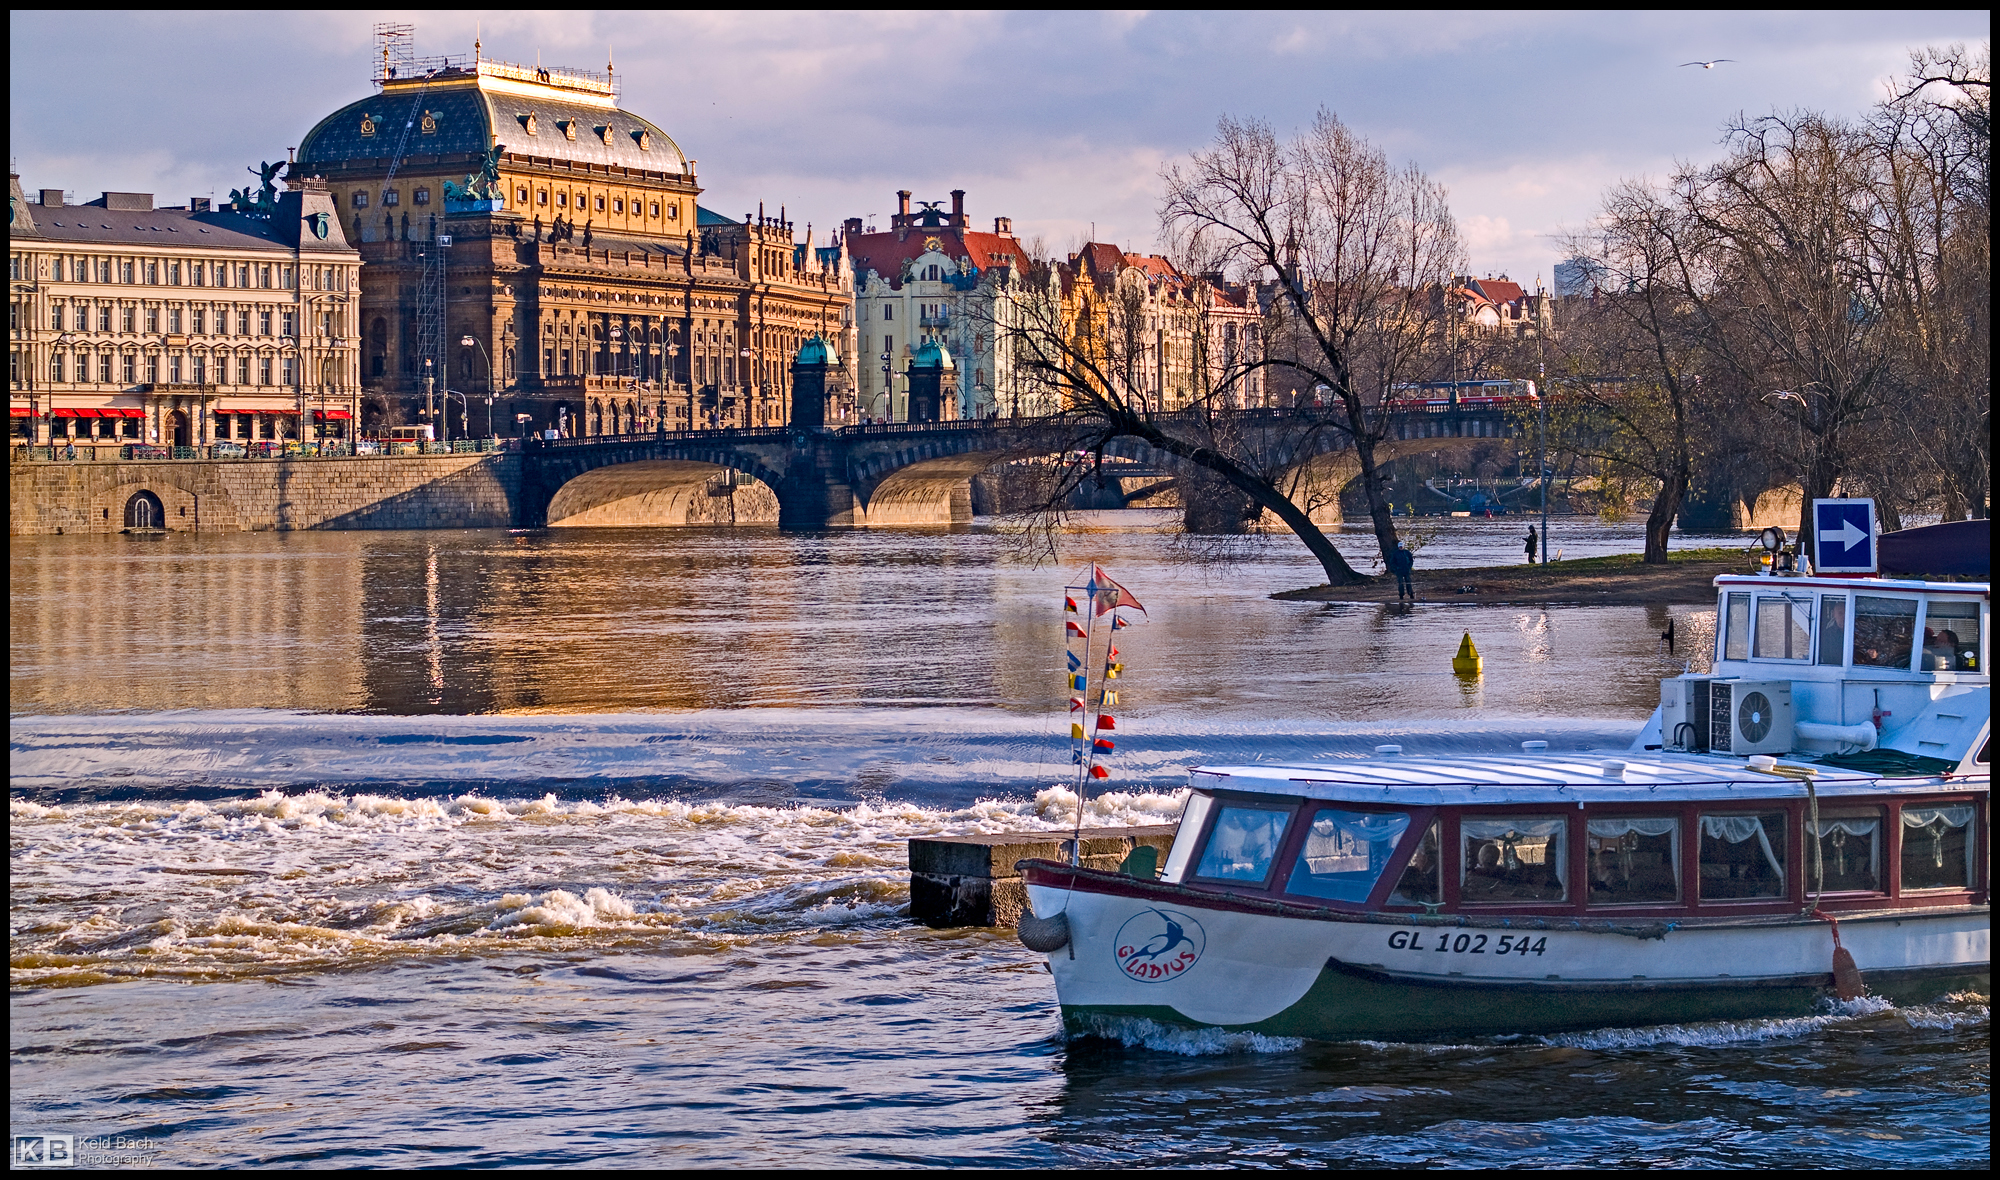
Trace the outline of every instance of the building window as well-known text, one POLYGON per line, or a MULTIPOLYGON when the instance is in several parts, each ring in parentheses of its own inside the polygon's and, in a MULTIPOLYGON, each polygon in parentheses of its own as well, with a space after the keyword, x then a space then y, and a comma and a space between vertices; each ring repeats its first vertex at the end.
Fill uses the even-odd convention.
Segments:
POLYGON ((145 266, 146 283, 150 285, 158 285, 160 276, 158 262, 148 261, 145 266))
POLYGON ((287 387, 293 387, 296 382, 296 357, 284 357, 282 363, 283 384, 287 387))
POLYGON ((136 329, 136 309, 130 305, 123 305, 120 309, 120 330, 125 333, 133 333, 136 329))
POLYGON ((191 285, 198 287, 205 286, 206 272, 206 267, 204 263, 196 262, 190 265, 191 285))
POLYGON ((236 269, 236 286, 240 288, 249 288, 251 284, 251 268, 247 265, 239 265, 236 269))
POLYGON ((250 336, 250 312, 246 309, 239 309, 237 315, 238 335, 250 336))
POLYGON ((51 306, 51 329, 61 331, 64 325, 64 309, 62 304, 58 303, 51 306))
POLYGON ((272 288, 272 267, 268 265, 264 265, 259 268, 260 287, 268 289, 272 288))
POLYGON ((173 261, 168 264, 168 285, 181 286, 182 278, 182 264, 178 261, 173 261))
POLYGON ((267 356, 259 358, 258 373, 258 384, 268 386, 272 384, 273 371, 272 358, 267 356))
POLYGON ((51 354, 49 379, 53 382, 60 383, 65 380, 65 354, 58 352, 51 354))
POLYGON ((296 278, 294 267, 290 265, 280 266, 280 278, 281 286, 287 290, 294 289, 296 278))
POLYGON ((431 195, 428 187, 421 186, 413 189, 413 204, 421 206, 430 204, 431 195))
POLYGON ((529 199, 529 190, 524 186, 517 188, 517 203, 526 204, 529 199))
POLYGON ((562 191, 556 194, 556 203, 557 207, 567 207, 568 195, 562 191))
POLYGON ((159 384, 159 358, 157 354, 147 354, 145 367, 147 383, 159 384))
POLYGON ((400 201, 399 191, 394 189, 386 189, 383 191, 382 202, 385 207, 393 207, 399 205, 400 201))
POLYGON ((294 336, 295 320, 294 311, 288 308, 282 314, 281 334, 287 337, 294 336))
POLYGON ((207 378, 206 356, 198 354, 193 357, 192 367, 193 383, 198 384, 206 384, 207 378))
POLYGON ((155 306, 149 306, 145 310, 146 331, 150 333, 159 333, 160 309, 155 306))
POLYGON ((536 203, 540 206, 545 206, 548 204, 549 194, 547 190, 538 190, 536 196, 536 203))
POLYGON ((130 284, 135 282, 135 271, 134 264, 129 261, 123 261, 119 264, 121 283, 130 284))
POLYGON ((205 309, 198 307, 192 309, 191 316, 192 322, 191 327, 193 334, 204 334, 206 320, 205 309))
POLYGON ((613 211, 622 214, 625 210, 625 203, 623 198, 618 198, 613 200, 613 211))
MULTIPOLYGON (((661 212, 661 208, 658 202, 655 202, 650 205, 650 216, 654 218, 658 218, 661 212)), ((668 216, 671 220, 677 216, 677 207, 669 205, 668 210, 668 216)))
POLYGON ((180 384, 182 380, 182 359, 178 354, 168 357, 168 382, 174 384, 180 384))
POLYGON ((259 311, 258 315, 259 335, 269 337, 272 333, 272 314, 269 309, 259 311))
POLYGON ((594 209, 601 212, 605 210, 605 198, 601 196, 597 196, 594 201, 594 209))
POLYGON ((357 209, 369 207, 369 194, 365 191, 357 190, 351 194, 351 207, 357 209))
POLYGON ((170 307, 168 311, 168 332, 178 335, 182 330, 182 309, 178 307, 170 307))
POLYGON ((251 360, 247 357, 239 357, 237 367, 239 385, 249 385, 251 380, 250 372, 251 360))
POLYGON ((113 357, 111 353, 106 352, 99 355, 99 382, 105 384, 110 384, 114 381, 113 372, 113 357))

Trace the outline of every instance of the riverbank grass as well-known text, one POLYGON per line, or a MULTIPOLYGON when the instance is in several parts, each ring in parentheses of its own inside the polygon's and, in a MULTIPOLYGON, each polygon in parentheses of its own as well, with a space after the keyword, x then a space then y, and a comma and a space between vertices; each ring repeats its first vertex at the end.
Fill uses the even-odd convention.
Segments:
MULTIPOLYGON (((1514 605, 1582 604, 1600 605, 1693 604, 1714 601, 1713 578, 1721 574, 1756 572, 1755 560, 1741 549, 1705 548, 1671 551, 1667 565, 1646 565, 1636 553, 1557 561, 1547 564, 1428 570, 1419 565, 1412 577, 1419 604, 1514 605)), ((1398 601, 1394 576, 1380 575, 1350 586, 1323 585, 1280 592, 1271 596, 1279 600, 1367 603, 1390 603, 1398 601)))

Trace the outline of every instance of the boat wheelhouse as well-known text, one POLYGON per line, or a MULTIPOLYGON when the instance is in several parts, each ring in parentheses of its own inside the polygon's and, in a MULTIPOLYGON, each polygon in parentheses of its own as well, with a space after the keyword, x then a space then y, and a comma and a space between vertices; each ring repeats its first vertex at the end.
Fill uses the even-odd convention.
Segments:
POLYGON ((1986 673, 1990 604, 1987 585, 1837 578, 1719 577, 1715 669, 1662 682, 1662 703, 1630 750, 1612 757, 1551 754, 1535 741, 1518 755, 1424 759, 1384 746, 1374 758, 1332 764, 1196 768, 1175 843, 1156 874, 1137 857, 1118 873, 1038 860, 1021 865, 1035 915, 1022 920, 1023 941, 1047 949, 1065 1019, 1085 1030, 1122 1017, 1303 1037, 1409 1039, 1804 1014, 1852 978, 1836 979, 1844 948, 1869 992, 1907 1000, 1990 986, 1990 688, 1986 673))

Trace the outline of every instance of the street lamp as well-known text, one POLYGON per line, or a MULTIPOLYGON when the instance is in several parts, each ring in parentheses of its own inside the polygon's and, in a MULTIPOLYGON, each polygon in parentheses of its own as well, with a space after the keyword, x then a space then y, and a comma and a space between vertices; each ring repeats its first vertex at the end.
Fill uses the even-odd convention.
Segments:
POLYGON ((741 369, 738 375, 739 379, 737 387, 743 399, 743 418, 745 427, 751 426, 753 395, 756 391, 756 385, 749 372, 749 359, 752 354, 748 347, 744 347, 739 350, 741 369))
POLYGON ((436 426, 435 401, 435 378, 433 374, 433 359, 427 356, 424 360, 425 377, 424 375, 425 408, 422 414, 427 424, 431 424, 435 436, 436 426))
POLYGON ((479 340, 470 334, 461 337, 461 347, 477 347, 486 366, 486 389, 485 398, 488 421, 488 437, 494 437, 493 412, 494 395, 490 357, 479 340))
POLYGON ((892 381, 893 377, 892 354, 886 351, 878 357, 882 363, 883 383, 880 419, 886 422, 893 412, 893 392, 892 381))

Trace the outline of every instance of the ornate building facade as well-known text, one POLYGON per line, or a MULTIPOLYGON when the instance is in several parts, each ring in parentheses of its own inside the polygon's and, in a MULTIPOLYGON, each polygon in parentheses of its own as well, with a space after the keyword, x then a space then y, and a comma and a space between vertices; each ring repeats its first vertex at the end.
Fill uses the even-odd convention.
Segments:
MULTIPOLYGON (((361 254, 362 378, 367 426, 435 421, 447 437, 553 430, 590 435, 784 423, 789 402, 790 362, 806 339, 823 335, 852 358, 852 271, 838 242, 819 247, 782 215, 748 214, 740 221, 700 208, 695 164, 660 127, 617 106, 613 74, 517 66, 483 59, 476 45, 473 57, 382 64, 376 94, 339 109, 310 130, 299 150, 292 174, 323 178, 361 254)), ((852 372, 830 381, 829 425, 853 420, 852 372)))
POLYGON ((325 186, 298 180, 281 192, 272 182, 279 165, 267 165, 260 191, 239 193, 233 209, 215 210, 199 197, 182 207, 156 207, 152 193, 108 193, 82 205, 69 204, 62 190, 44 188, 33 202, 10 175, 10 414, 15 442, 199 447, 221 442, 347 440, 359 411, 361 373, 356 325, 360 256, 346 242, 325 186))
POLYGON ((1111 358, 1100 355, 1099 361, 1128 372, 1133 394, 1153 410, 1177 411, 1216 391, 1220 404, 1236 409, 1268 406, 1265 368, 1251 366, 1263 356, 1263 314, 1255 287, 1227 282, 1221 275, 1185 275, 1165 256, 1128 253, 1111 244, 1091 242, 1058 266, 1064 320, 1082 350, 1101 354, 1110 340, 1131 355, 1111 358))
POLYGON ((918 350, 931 343, 943 348, 958 380, 957 396, 945 399, 936 412, 946 419, 1042 414, 1055 408, 1015 371, 1010 333, 1024 300, 1055 298, 1054 286, 1037 290, 1031 279, 1034 270, 1007 217, 995 218, 992 233, 971 230, 962 190, 953 190, 949 214, 932 201, 913 214, 910 190, 897 193, 898 205, 888 232, 869 232, 858 218, 848 218, 841 233, 856 275, 855 316, 859 326, 858 397, 860 415, 876 421, 910 421, 910 369, 918 350))

